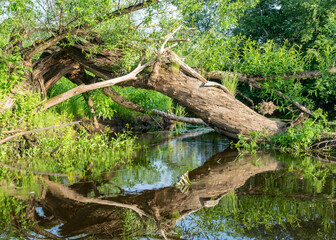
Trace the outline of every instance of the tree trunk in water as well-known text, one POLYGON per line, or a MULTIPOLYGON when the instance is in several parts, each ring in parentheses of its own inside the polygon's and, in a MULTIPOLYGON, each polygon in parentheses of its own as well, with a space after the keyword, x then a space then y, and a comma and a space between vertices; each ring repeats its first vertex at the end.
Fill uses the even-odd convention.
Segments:
POLYGON ((130 85, 137 87, 155 90, 164 94, 176 100, 181 105, 187 108, 218 132, 232 138, 237 139, 239 134, 245 136, 253 131, 264 132, 274 135, 281 133, 285 128, 285 123, 271 120, 257 113, 236 99, 230 93, 214 87, 202 87, 207 82, 204 78, 189 69, 174 52, 169 50, 164 52, 158 59, 150 72, 142 75, 140 80, 129 82, 125 85, 130 85))

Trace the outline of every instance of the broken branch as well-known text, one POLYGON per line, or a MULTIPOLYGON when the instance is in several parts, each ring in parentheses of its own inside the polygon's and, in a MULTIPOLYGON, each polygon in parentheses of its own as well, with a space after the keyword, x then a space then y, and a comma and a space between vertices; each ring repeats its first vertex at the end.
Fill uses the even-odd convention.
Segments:
POLYGON ((120 77, 119 77, 105 81, 91 84, 87 85, 81 85, 70 90, 62 94, 61 94, 49 99, 48 100, 42 110, 43 111, 68 99, 79 94, 89 91, 102 88, 111 86, 126 81, 132 80, 136 80, 138 78, 135 76, 147 67, 152 64, 152 61, 150 61, 143 65, 140 65, 130 73, 124 76, 120 77))
POLYGON ((36 129, 30 131, 22 132, 21 133, 10 136, 2 140, 0 140, 0 144, 2 144, 9 141, 21 136, 27 135, 38 132, 48 130, 55 128, 58 128, 67 126, 77 124, 78 124, 82 121, 74 121, 76 122, 66 123, 64 124, 51 126, 42 128, 36 129))

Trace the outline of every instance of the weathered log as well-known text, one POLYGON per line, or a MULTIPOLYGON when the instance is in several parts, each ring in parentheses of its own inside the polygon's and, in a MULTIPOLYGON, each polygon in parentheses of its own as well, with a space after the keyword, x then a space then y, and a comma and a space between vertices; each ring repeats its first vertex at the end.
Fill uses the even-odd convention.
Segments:
POLYGON ((121 83, 125 85, 154 90, 162 93, 176 100, 181 105, 187 108, 213 128, 218 132, 232 138, 237 139, 239 134, 246 136, 253 131, 266 132, 270 134, 277 134, 283 131, 285 127, 285 123, 273 121, 255 112, 236 99, 232 95, 220 89, 212 87, 202 87, 207 81, 199 74, 188 66, 172 51, 168 49, 158 57, 152 69, 148 69, 140 74, 137 81, 132 81, 121 83))

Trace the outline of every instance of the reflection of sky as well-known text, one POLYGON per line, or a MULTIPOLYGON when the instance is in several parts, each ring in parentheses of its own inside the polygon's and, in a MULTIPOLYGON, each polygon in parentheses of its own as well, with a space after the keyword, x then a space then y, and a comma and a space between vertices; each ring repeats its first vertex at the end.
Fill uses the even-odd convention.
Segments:
MULTIPOLYGON (((198 225, 198 223, 203 221, 193 214, 192 213, 192 217, 190 216, 186 216, 183 221, 181 221, 175 226, 177 227, 181 227, 185 229, 187 233, 187 231, 200 233, 200 236, 195 236, 190 239, 197 239, 201 240, 206 239, 211 239, 232 240, 238 240, 236 239, 245 240, 249 240, 254 239, 256 238, 240 237, 233 237, 224 232, 216 232, 216 234, 212 233, 211 231, 207 231, 207 229, 201 229, 198 225)), ((215 225, 216 220, 211 220, 213 221, 215 225)), ((186 238, 189 239, 191 238, 186 238)))
POLYGON ((111 182, 119 186, 127 192, 140 192, 145 190, 156 189, 171 186, 177 181, 178 177, 187 171, 190 171, 200 166, 213 155, 224 150, 228 147, 229 143, 226 138, 215 133, 208 133, 201 136, 183 139, 173 139, 161 145, 155 147, 146 151, 133 160, 133 166, 127 166, 117 171, 111 182), (140 159, 148 164, 135 164, 140 159))

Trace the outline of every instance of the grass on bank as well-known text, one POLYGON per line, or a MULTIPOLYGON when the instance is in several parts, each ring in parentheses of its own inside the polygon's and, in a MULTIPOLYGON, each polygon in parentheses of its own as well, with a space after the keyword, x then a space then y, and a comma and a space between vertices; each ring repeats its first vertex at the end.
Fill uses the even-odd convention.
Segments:
MULTIPOLYGON (((239 140, 234 146, 244 152, 249 152, 253 154, 260 150, 278 150, 281 152, 292 154, 296 156, 313 154, 314 153, 319 153, 319 149, 314 149, 312 145, 324 139, 332 138, 332 134, 327 120, 327 116, 320 110, 315 111, 311 117, 303 122, 293 127, 288 128, 286 131, 275 136, 270 136, 266 133, 256 132, 249 134, 249 140, 246 140, 243 136, 239 136, 239 140)), ((328 154, 335 154, 335 147, 321 149, 325 155, 328 156, 328 154)))

